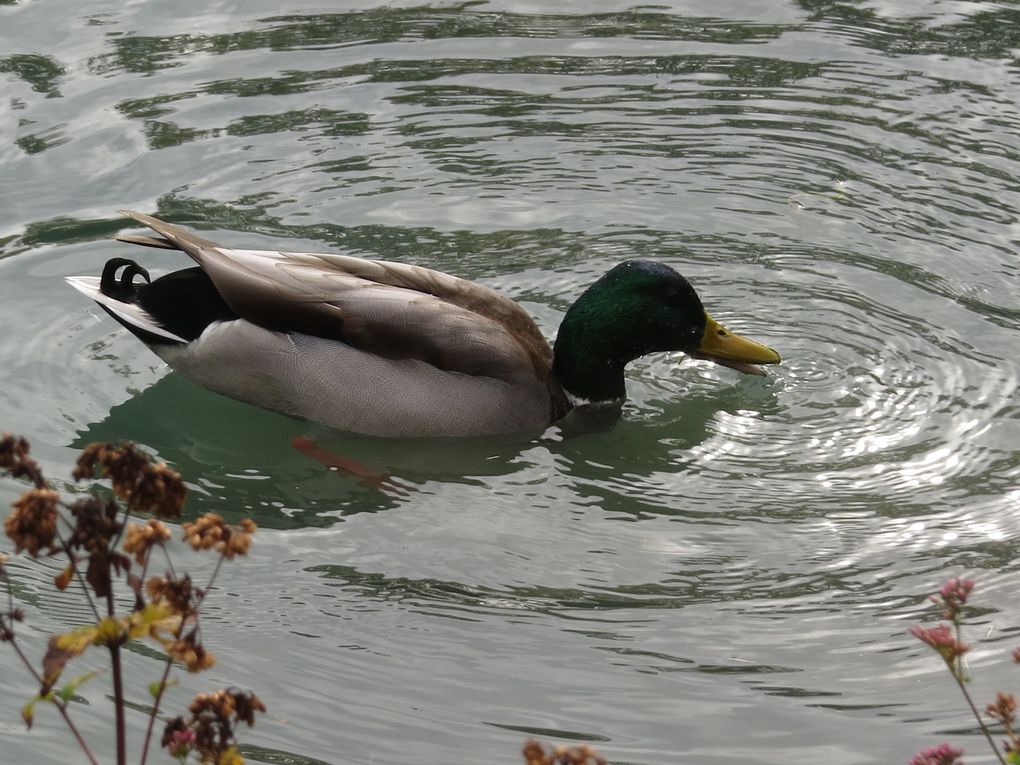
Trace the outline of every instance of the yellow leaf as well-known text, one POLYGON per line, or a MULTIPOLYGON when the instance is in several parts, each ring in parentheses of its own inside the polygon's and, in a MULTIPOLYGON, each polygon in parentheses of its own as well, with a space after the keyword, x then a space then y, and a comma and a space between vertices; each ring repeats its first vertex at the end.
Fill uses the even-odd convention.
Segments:
POLYGON ((43 660, 43 678, 42 693, 48 692, 60 676, 66 664, 70 659, 83 653, 89 645, 94 643, 98 640, 99 632, 99 626, 88 626, 75 629, 69 632, 51 636, 48 642, 48 648, 43 660))
POLYGON ((21 712, 21 715, 28 728, 31 729, 34 719, 34 709, 39 698, 38 696, 24 705, 21 712))
POLYGON ((86 626, 78 628, 66 633, 56 635, 51 637, 51 645, 57 649, 71 653, 73 655, 80 655, 91 644, 97 639, 98 631, 98 626, 86 626))
POLYGON ((128 617, 106 617, 95 625, 77 628, 69 632, 55 635, 50 638, 47 652, 43 660, 43 693, 49 691, 60 676, 68 660, 83 653, 89 645, 108 645, 122 642, 126 639, 142 638, 150 635, 162 642, 156 631, 174 634, 180 626, 182 616, 172 613, 169 607, 163 604, 149 604, 140 611, 132 612, 128 617))
POLYGON ((131 638, 139 638, 151 635, 156 636, 156 631, 175 632, 180 625, 181 617, 173 613, 167 605, 160 603, 149 603, 143 610, 132 613, 128 620, 128 633, 131 638))
POLYGON ((115 617, 104 617, 96 627, 97 633, 93 642, 97 645, 108 645, 119 642, 123 636, 124 630, 123 620, 115 617))
POLYGON ((236 746, 231 746, 221 752, 217 761, 217 765, 244 765, 245 761, 238 751, 236 746))

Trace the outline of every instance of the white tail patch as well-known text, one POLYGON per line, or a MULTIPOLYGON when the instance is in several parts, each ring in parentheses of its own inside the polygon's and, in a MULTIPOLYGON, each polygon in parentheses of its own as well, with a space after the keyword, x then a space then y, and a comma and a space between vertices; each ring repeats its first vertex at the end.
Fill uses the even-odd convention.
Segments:
POLYGON ((71 276, 65 278, 68 284, 113 313, 128 324, 150 333, 177 343, 187 343, 188 341, 172 333, 155 323, 151 316, 136 304, 124 302, 103 294, 100 289, 101 279, 95 276, 71 276))

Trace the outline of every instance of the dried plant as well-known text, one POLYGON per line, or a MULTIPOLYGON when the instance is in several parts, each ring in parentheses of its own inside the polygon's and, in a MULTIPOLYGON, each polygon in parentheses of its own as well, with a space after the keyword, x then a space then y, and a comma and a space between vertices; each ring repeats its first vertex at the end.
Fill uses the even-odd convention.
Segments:
MULTIPOLYGON (((1015 729, 1017 702, 1013 694, 999 691, 995 701, 985 706, 985 715, 1000 725, 1006 737, 1001 748, 997 747, 988 723, 982 716, 966 686, 970 678, 963 659, 972 647, 963 641, 964 609, 975 583, 970 579, 954 577, 950 579, 929 599, 939 606, 942 618, 949 621, 930 628, 919 625, 911 626, 910 633, 937 653, 954 679, 997 760, 1002 765, 1020 765, 1020 737, 1015 729)), ((963 765, 963 750, 947 743, 943 743, 915 753, 909 765, 963 765)), ((1013 663, 1020 663, 1020 647, 1012 652, 1013 663)))
MULTIPOLYGON (((180 475, 131 444, 92 444, 84 449, 72 474, 76 481, 109 479, 113 496, 99 491, 81 494, 67 500, 49 486, 25 439, 5 433, 0 439, 0 471, 33 484, 13 505, 13 512, 5 519, 4 530, 16 550, 33 558, 63 556, 68 563, 54 579, 54 586, 63 591, 76 581, 95 618, 95 622, 51 637, 39 668, 32 662, 19 641, 15 626, 24 620, 24 612, 15 606, 5 556, 0 556, 0 576, 8 587, 7 609, 0 608, 0 642, 8 643, 39 685, 38 694, 23 707, 22 717, 30 728, 40 701, 55 706, 90 763, 97 765, 97 759, 73 720, 69 703, 78 688, 98 673, 92 671, 62 682, 67 663, 93 646, 106 647, 110 658, 118 765, 126 765, 126 704, 121 649, 130 640, 149 640, 161 646, 167 657, 160 679, 148 685, 153 701, 147 720, 139 763, 145 764, 174 661, 193 673, 211 667, 216 660, 201 642, 200 608, 224 561, 247 553, 256 524, 247 519, 235 528, 212 512, 182 526, 184 540, 197 550, 209 550, 218 556, 213 572, 203 587, 196 587, 187 573, 175 573, 165 547, 172 534, 164 519, 179 519, 187 491, 180 475), (165 556, 167 569, 163 576, 147 577, 157 551, 165 556), (116 589, 133 601, 126 611, 116 589)), ((220 765, 242 764, 234 731, 241 722, 253 725, 255 712, 265 712, 265 705, 253 694, 230 689, 197 696, 189 708, 190 716, 173 718, 165 727, 161 743, 173 757, 220 765)))
POLYGON ((528 740, 523 747, 522 754, 526 765, 607 765, 607 761, 598 755, 594 749, 585 744, 573 747, 561 746, 547 748, 535 740, 528 740))

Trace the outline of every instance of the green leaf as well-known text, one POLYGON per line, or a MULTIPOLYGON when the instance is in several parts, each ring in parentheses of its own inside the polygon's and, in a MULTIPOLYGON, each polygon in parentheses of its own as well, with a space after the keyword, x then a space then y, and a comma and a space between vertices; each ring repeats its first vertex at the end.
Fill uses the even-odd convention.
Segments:
POLYGON ((159 681, 153 681, 148 685, 148 689, 153 698, 158 698, 162 689, 177 685, 177 679, 170 679, 163 683, 159 681))
POLYGON ((59 698, 66 703, 70 701, 79 686, 91 679, 99 674, 99 670, 93 670, 72 679, 61 688, 58 693, 59 698))

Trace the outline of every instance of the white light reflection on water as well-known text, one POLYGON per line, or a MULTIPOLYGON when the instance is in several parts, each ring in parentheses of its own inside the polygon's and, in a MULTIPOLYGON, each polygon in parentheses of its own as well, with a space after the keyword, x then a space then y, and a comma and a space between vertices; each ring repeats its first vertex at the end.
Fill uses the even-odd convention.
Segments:
MULTIPOLYGON (((767 765, 905 762, 916 749, 965 726, 935 663, 905 634, 945 575, 967 570, 979 578, 981 632, 1015 633, 1020 492, 1016 264, 1020 121, 1013 11, 1003 4, 700 2, 642 8, 609 0, 586 12, 542 1, 427 6, 354 2, 345 10, 254 0, 241 6, 53 1, 0 3, 6 35, 19 49, 0 52, 0 115, 12 128, 1 142, 0 371, 6 427, 27 432, 51 475, 66 475, 77 445, 95 438, 133 438, 179 467, 193 484, 192 512, 254 513, 261 525, 254 557, 232 570, 208 615, 220 662, 210 678, 181 677, 180 697, 218 685, 255 685, 272 712, 243 738, 254 761, 404 764, 511 760, 528 733, 554 741, 593 740, 614 761, 659 765, 752 759, 767 765), (604 433, 451 444, 381 443, 334 434, 220 399, 179 380, 106 317, 63 286, 64 274, 95 273, 120 250, 106 240, 121 229, 112 210, 127 206, 161 213, 232 245, 344 252, 421 263, 480 280, 521 301, 551 338, 568 303, 607 268, 628 257, 657 258, 682 270, 718 319, 784 354, 771 379, 743 379, 707 364, 654 355, 630 366, 625 419, 604 433), (391 474, 406 491, 387 495, 311 463, 289 445, 300 434, 391 474)), ((51 730, 23 735, 0 723, 0 750, 14 762, 67 761, 71 749, 51 730)), ((54 573, 49 563, 18 568, 31 621, 46 629, 80 613, 40 597, 54 573)), ((89 731, 109 727, 98 680, 82 706, 89 731)), ((191 264, 158 251, 133 254, 156 274, 191 264)), ((0 720, 13 719, 35 688, 12 683, 0 720)), ((994 665, 995 650, 975 652, 975 683, 994 665)), ((130 671, 149 678, 154 660, 132 653, 130 671)), ((16 669, 0 651, 4 682, 16 669)), ((961 731, 970 758, 980 743, 961 731)))

